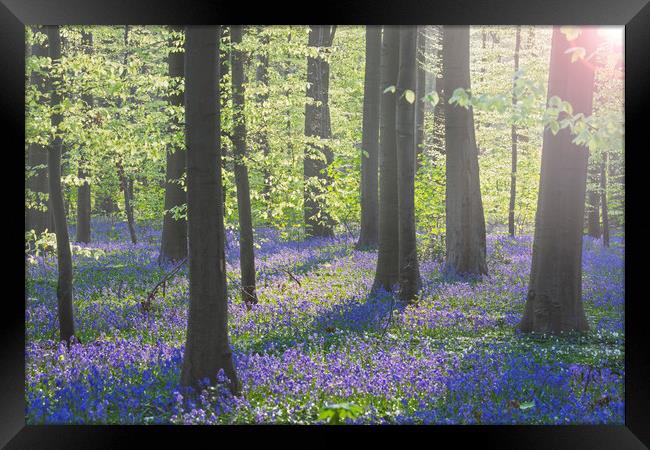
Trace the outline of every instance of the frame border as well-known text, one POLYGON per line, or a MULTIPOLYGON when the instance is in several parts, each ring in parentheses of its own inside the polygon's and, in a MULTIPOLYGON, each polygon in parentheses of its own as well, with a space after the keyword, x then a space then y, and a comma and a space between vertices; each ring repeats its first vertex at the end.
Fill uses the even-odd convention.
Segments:
MULTIPOLYGON (((251 7, 247 4, 190 0, 144 0, 137 3, 114 0, 0 0, 0 75, 2 124, 7 125, 3 134, 7 154, 11 156, 11 167, 22 165, 19 149, 24 145, 24 113, 25 73, 24 28, 25 24, 150 24, 263 23, 286 24, 312 21, 345 24, 418 24, 427 23, 501 25, 510 24, 543 25, 566 23, 584 25, 625 25, 625 146, 642 149, 648 142, 645 126, 650 102, 650 60, 647 49, 650 41, 650 0, 549 0, 526 3, 514 0, 449 0, 427 3, 421 0, 381 1, 362 0, 343 4, 330 3, 315 14, 307 8, 291 7, 297 15, 289 15, 286 7, 272 3, 251 7)), ((650 444, 650 363, 644 298, 641 283, 645 275, 641 262, 648 253, 648 246, 640 232, 643 170, 639 157, 626 152, 625 231, 626 239, 636 243, 625 248, 625 334, 625 426, 597 426, 583 425, 561 426, 480 426, 320 427, 257 425, 256 429, 280 439, 286 433, 295 439, 312 438, 314 433, 337 439, 356 437, 386 439, 388 433, 407 438, 416 435, 455 443, 475 443, 482 447, 546 449, 574 448, 647 448, 650 444)), ((24 327, 25 303, 16 302, 12 291, 3 308, 4 326, 0 328, 0 400, 0 444, 9 448, 89 448, 131 447, 139 440, 185 443, 191 437, 219 438, 222 432, 232 433, 245 441, 252 437, 248 426, 195 427, 153 426, 25 426, 24 327)), ((23 222, 12 217, 25 206, 19 194, 3 197, 11 214, 12 235, 22 235, 23 222)), ((9 239, 8 245, 18 261, 24 250, 20 239, 9 239)), ((18 265, 12 264, 10 270, 16 281, 25 276, 18 265)), ((25 183, 22 171, 11 171, 11 182, 25 183)), ((11 287, 24 294, 24 285, 15 284, 11 287)))

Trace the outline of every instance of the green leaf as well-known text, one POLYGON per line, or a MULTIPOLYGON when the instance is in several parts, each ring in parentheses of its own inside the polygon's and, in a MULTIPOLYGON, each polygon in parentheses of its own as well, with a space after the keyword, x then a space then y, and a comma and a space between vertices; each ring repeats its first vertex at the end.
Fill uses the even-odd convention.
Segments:
POLYGON ((535 404, 534 400, 529 402, 524 402, 520 404, 519 409, 523 411, 534 408, 535 404))
POLYGON ((425 100, 429 101, 434 107, 439 103, 439 96, 437 92, 435 91, 434 91, 429 94, 425 96, 425 100))
POLYGON ((549 125, 550 129, 553 134, 554 135, 555 135, 559 132, 560 128, 560 126, 557 120, 554 120, 549 123, 549 125))
POLYGON ((415 95, 414 91, 408 89, 404 91, 404 96, 407 102, 411 104, 413 104, 415 100, 415 95))
POLYGON ((396 87, 393 85, 389 86, 382 92, 386 93, 390 92, 391 93, 395 93, 396 91, 396 87))

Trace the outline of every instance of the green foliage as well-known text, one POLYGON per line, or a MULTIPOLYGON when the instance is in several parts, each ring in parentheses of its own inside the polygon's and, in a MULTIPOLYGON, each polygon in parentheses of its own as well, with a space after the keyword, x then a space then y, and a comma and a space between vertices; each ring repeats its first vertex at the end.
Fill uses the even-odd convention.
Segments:
POLYGON ((326 420, 328 424, 337 425, 345 423, 345 419, 354 419, 363 413, 363 408, 352 403, 336 403, 334 404, 326 403, 320 409, 318 417, 319 420, 326 420))

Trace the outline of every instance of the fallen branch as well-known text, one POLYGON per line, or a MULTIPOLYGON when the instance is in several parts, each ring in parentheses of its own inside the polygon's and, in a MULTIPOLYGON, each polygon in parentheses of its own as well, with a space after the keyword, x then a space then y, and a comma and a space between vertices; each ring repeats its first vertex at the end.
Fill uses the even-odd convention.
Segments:
POLYGON ((301 286, 301 282, 288 270, 286 269, 282 269, 300 286, 301 286))
POLYGON ((140 303, 143 312, 148 312, 150 309, 152 300, 154 300, 158 290, 162 285, 164 298, 166 291, 166 282, 174 276, 187 261, 187 256, 174 268, 170 272, 164 276, 160 282, 152 289, 145 300, 140 303))

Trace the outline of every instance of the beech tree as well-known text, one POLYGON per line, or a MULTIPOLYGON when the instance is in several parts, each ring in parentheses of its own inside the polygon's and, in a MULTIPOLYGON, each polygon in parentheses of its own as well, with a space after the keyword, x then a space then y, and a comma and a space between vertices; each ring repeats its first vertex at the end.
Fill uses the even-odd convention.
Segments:
MULTIPOLYGON (((446 188, 446 267, 458 273, 477 274, 487 274, 486 253, 486 234, 483 208, 480 189, 478 157, 472 108, 453 105, 445 102, 446 188)), ((443 71, 445 95, 451 95, 457 87, 470 91, 469 26, 445 26, 443 42, 443 71)))
POLYGON ((189 298, 188 328, 180 382, 185 386, 198 385, 205 377, 214 382, 221 369, 230 380, 230 387, 233 392, 239 392, 239 384, 234 366, 228 337, 226 267, 225 258, 220 133, 220 107, 218 99, 219 63, 219 26, 187 26, 185 30, 185 92, 187 167, 189 298))
POLYGON ((269 98, 269 61, 268 48, 270 40, 268 34, 264 33, 264 27, 258 27, 259 41, 259 47, 256 52, 257 58, 257 64, 255 74, 255 78, 259 90, 256 96, 256 103, 260 106, 261 126, 256 136, 257 145, 264 158, 263 174, 264 180, 264 184, 261 194, 265 204, 265 213, 270 217, 271 205, 271 172, 267 160, 270 150, 268 135, 267 103, 269 98))
POLYGON ((244 53, 239 47, 242 41, 243 25, 232 25, 231 30, 231 62, 233 113, 233 128, 232 139, 234 147, 234 165, 239 223, 239 241, 242 301, 248 305, 257 304, 255 262, 254 255, 250 192, 247 162, 246 124, 244 112, 245 95, 244 84, 245 80, 244 67, 244 53))
POLYGON ((50 78, 50 100, 52 109, 51 118, 51 125, 55 133, 47 154, 48 175, 50 202, 55 223, 56 232, 58 273, 57 292, 59 328, 60 340, 69 342, 74 333, 72 280, 73 276, 72 258, 61 186, 61 162, 62 140, 60 133, 59 126, 62 120, 60 91, 62 87, 62 78, 60 74, 61 44, 59 25, 45 26, 48 39, 49 56, 52 64, 50 78))
MULTIPOLYGON (((521 331, 559 334, 568 331, 587 331, 588 325, 582 303, 582 246, 588 154, 587 147, 575 144, 568 128, 553 130, 549 126, 544 130, 541 172, 535 227, 531 272, 524 314, 518 326, 521 331)), ((553 27, 548 88, 548 98, 558 97, 572 105, 573 113, 588 116, 592 114, 594 87, 594 68, 581 59, 573 62, 572 48, 583 48, 588 56, 595 50, 597 41, 595 28, 582 28, 578 37, 570 40, 558 27, 553 27)))
POLYGON ((413 301, 420 288, 421 284, 417 254, 415 219, 414 197, 416 142, 415 123, 416 99, 417 45, 417 28, 413 26, 400 26, 399 69, 396 94, 397 98, 396 124, 397 134, 397 182, 398 192, 399 278, 399 296, 404 301, 413 301))
POLYGON ((586 206, 587 212, 587 234, 592 237, 597 239, 601 237, 600 220, 600 180, 601 164, 597 161, 593 161, 589 163, 588 172, 587 202, 586 206))
MULTIPOLYGON (((133 183, 129 176, 125 170, 122 159, 118 156, 116 166, 121 189, 122 189, 124 197, 124 206, 127 219, 127 223, 130 237, 133 244, 137 244, 137 237, 135 228, 133 207, 132 203, 133 183)), ((125 47, 122 72, 122 80, 126 80, 128 75, 127 71, 129 54, 129 25, 124 26, 124 47, 125 47)), ((122 109, 123 105, 121 97, 118 101, 118 108, 122 109)))
MULTIPOLYGON (((518 141, 517 132, 517 128, 514 123, 511 126, 511 140, 512 144, 511 157, 511 169, 510 192, 508 216, 508 228, 510 236, 515 236, 515 216, 517 163, 518 152, 517 145, 518 141)), ((521 43, 521 26, 517 26, 515 38, 514 61, 514 70, 516 74, 519 69, 519 55, 521 43)), ((517 99, 513 89, 512 102, 513 106, 517 104, 517 99)))
POLYGON ((415 164, 418 169, 420 165, 420 157, 424 149, 424 128, 425 102, 421 100, 426 96, 426 74, 424 66, 426 46, 426 34, 425 36, 426 27, 417 27, 416 77, 416 87, 415 134, 416 157, 415 164))
MULTIPOLYGON (((176 140, 172 136, 166 155, 165 191, 163 225, 161 242, 160 261, 172 260, 180 260, 187 256, 187 221, 181 214, 174 215, 174 209, 182 209, 186 203, 187 197, 182 185, 180 184, 185 173, 186 159, 186 150, 175 144, 176 140)), ((182 49, 177 48, 176 39, 172 36, 169 43, 170 51, 168 57, 168 73, 174 88, 182 86, 184 71, 184 54, 182 49)), ((169 105, 179 109, 183 107, 183 92, 173 91, 168 98, 169 105)), ((174 115, 169 127, 170 134, 175 135, 182 125, 174 115)), ((171 31, 176 34, 182 33, 182 27, 171 27, 171 31)))
MULTIPOLYGON (((47 229, 53 231, 51 224, 51 210, 49 206, 49 197, 47 159, 47 148, 40 142, 33 140, 28 144, 27 171, 27 185, 28 191, 27 196, 32 199, 26 206, 26 230, 33 230, 38 234, 42 233, 47 229)), ((33 70, 29 81, 30 89, 35 93, 35 105, 40 104, 47 89, 47 79, 37 70, 33 70)), ((48 47, 36 38, 31 48, 31 55, 40 58, 48 58, 48 47)), ((33 26, 32 31, 36 33, 40 30, 33 26)))
POLYGON ((608 156, 607 152, 603 152, 603 159, 600 165, 600 191, 601 195, 600 202, 602 210, 602 234, 603 244, 605 247, 609 247, 610 241, 609 218, 607 196, 607 168, 608 156))
MULTIPOLYGON (((77 199, 77 217, 76 242, 90 243, 91 238, 91 195, 90 186, 87 180, 87 173, 84 166, 86 162, 82 156, 78 170, 78 178, 82 181, 78 188, 77 199)), ((82 35, 82 44, 84 52, 88 54, 92 54, 92 47, 93 43, 92 34, 85 32, 82 35)), ((93 106, 93 96, 85 92, 82 96, 82 100, 88 109, 91 110, 93 106)))
POLYGON ((395 88, 397 81, 399 66, 399 27, 393 26, 384 26, 381 55, 381 76, 380 127, 379 163, 380 167, 379 190, 379 235, 377 265, 373 286, 373 290, 381 287, 388 291, 398 282, 399 268, 398 217, 398 186, 396 125, 396 101, 395 88))
POLYGON ((366 53, 364 89, 361 155, 361 226, 359 239, 357 243, 357 249, 376 247, 378 240, 378 194, 379 136, 380 73, 381 43, 381 26, 366 26, 366 53))
MULTIPOLYGON (((305 149, 304 158, 304 217, 306 236, 334 236, 334 224, 326 206, 325 198, 330 177, 327 172, 329 166, 334 158, 330 146, 321 141, 331 139, 331 129, 329 105, 329 63, 320 55, 307 57, 307 101, 305 105, 305 136, 310 142, 305 149)), ((309 32, 308 46, 320 52, 323 48, 331 47, 337 26, 323 25, 312 25, 309 32)))

